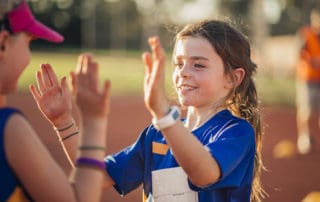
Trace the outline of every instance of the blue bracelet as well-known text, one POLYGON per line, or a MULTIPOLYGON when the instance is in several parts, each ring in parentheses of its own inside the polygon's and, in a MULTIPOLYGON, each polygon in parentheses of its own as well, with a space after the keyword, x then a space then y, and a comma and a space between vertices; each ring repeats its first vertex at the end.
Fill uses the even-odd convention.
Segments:
POLYGON ((97 160, 92 158, 81 157, 77 159, 76 164, 77 167, 87 167, 96 169, 105 171, 105 169, 106 167, 104 162, 102 161, 97 160))

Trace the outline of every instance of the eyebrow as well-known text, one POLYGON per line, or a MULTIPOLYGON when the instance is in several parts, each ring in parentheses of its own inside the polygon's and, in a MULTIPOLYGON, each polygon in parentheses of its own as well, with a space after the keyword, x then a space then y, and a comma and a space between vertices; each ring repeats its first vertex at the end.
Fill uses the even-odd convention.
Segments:
MULTIPOLYGON (((204 60, 208 61, 209 59, 205 57, 199 56, 191 56, 186 58, 189 58, 187 59, 196 60, 204 60)), ((176 56, 175 59, 181 59, 186 57, 179 55, 181 56, 176 56)))

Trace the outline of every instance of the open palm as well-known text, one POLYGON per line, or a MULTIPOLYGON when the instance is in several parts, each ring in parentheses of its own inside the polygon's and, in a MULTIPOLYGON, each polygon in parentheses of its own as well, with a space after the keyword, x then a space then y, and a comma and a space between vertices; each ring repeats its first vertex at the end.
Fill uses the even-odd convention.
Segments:
POLYGON ((164 70, 165 56, 164 51, 161 45, 160 41, 158 37, 149 37, 149 43, 152 53, 147 52, 143 53, 142 58, 145 68, 144 92, 144 96, 145 104, 147 108, 154 117, 161 117, 165 115, 168 111, 169 107, 168 102, 165 95, 164 83, 165 79, 165 68, 164 70))
POLYGON ((55 126, 63 125, 71 119, 72 107, 71 95, 67 83, 65 76, 61 80, 61 84, 58 80, 50 64, 41 64, 41 70, 37 71, 36 77, 38 89, 33 85, 30 86, 30 90, 40 110, 47 119, 55 126))

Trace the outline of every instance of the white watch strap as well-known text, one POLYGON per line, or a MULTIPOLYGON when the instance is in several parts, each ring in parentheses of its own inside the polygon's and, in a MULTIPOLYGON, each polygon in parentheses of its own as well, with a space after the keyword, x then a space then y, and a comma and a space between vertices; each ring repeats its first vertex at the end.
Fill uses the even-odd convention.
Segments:
POLYGON ((180 116, 180 110, 178 106, 171 106, 167 115, 158 120, 159 119, 153 118, 152 121, 153 125, 159 130, 164 129, 176 123, 180 116))

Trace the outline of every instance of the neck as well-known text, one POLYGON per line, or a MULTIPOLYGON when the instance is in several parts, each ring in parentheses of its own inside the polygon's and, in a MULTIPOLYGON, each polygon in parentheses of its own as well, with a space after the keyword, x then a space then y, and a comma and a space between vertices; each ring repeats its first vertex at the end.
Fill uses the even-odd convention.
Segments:
POLYGON ((2 107, 6 105, 6 96, 4 95, 0 95, 0 107, 2 107))
POLYGON ((186 121, 185 125, 190 131, 200 127, 202 125, 206 122, 212 117, 219 112, 227 108, 223 107, 216 107, 218 108, 211 107, 201 108, 189 107, 188 109, 186 121))

